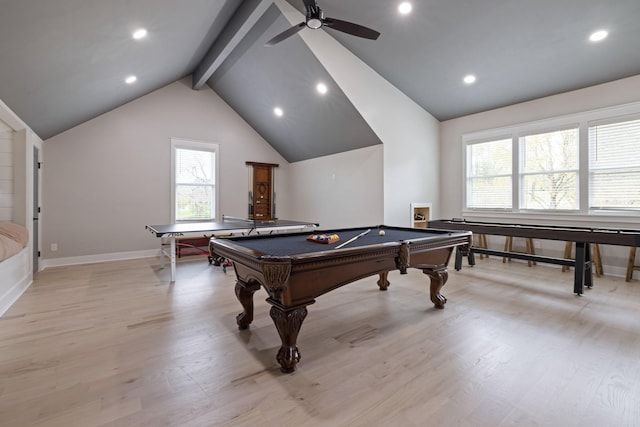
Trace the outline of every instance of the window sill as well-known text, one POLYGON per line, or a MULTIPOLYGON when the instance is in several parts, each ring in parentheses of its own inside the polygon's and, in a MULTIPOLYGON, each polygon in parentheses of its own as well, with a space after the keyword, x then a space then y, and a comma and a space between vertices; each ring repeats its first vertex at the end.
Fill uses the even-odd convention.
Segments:
POLYGON ((605 228, 629 228, 640 229, 640 214, 637 212, 593 212, 589 214, 556 212, 550 213, 525 212, 486 211, 462 210, 462 216, 467 220, 493 222, 500 222, 541 225, 542 224, 559 226, 605 228))

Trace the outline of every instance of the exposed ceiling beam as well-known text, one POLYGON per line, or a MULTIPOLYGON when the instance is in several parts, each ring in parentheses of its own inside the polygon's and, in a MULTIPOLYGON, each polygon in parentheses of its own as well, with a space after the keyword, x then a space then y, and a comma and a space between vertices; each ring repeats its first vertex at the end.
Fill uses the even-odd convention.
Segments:
POLYGON ((216 70, 223 62, 271 5, 274 0, 244 0, 242 4, 237 10, 209 50, 202 62, 197 66, 192 78, 192 86, 194 90, 198 90, 206 83, 216 70))

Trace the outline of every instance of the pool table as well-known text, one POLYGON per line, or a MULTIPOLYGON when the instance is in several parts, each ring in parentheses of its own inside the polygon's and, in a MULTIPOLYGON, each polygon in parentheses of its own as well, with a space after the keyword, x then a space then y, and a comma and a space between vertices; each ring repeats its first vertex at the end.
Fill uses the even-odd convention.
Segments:
POLYGON ((447 300, 440 292, 448 277, 447 266, 454 248, 459 246, 466 250, 470 247, 472 233, 468 231, 454 231, 380 226, 317 231, 313 234, 337 234, 340 240, 332 245, 307 240, 309 233, 290 233, 264 236, 249 236, 226 238, 211 238, 210 249, 212 255, 224 257, 232 261, 237 279, 234 291, 244 311, 235 318, 240 329, 248 328, 253 319, 253 294, 263 286, 268 295, 267 302, 272 305, 270 314, 282 341, 276 358, 284 373, 293 372, 300 359, 300 353, 296 344, 298 333, 307 314, 307 306, 314 303, 317 297, 347 284, 372 275, 380 275, 377 283, 381 291, 389 287, 388 271, 399 270, 401 274, 406 274, 408 268, 421 269, 430 279, 430 298, 436 308, 443 308, 447 300))

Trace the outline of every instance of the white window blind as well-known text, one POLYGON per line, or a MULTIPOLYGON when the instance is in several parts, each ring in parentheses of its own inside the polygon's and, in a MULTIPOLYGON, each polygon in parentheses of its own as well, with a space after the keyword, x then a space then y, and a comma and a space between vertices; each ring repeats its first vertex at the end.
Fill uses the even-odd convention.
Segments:
POLYGON ((216 214, 216 148, 206 149, 200 149, 179 147, 174 147, 174 200, 175 220, 178 221, 215 219, 216 214))
POLYGON ((474 143, 467 145, 467 193, 466 202, 467 208, 480 209, 511 209, 512 205, 512 139, 502 139, 488 142, 474 143))
POLYGON ((577 128, 561 130, 520 137, 520 208, 535 210, 579 210, 578 178, 579 156, 579 133, 577 128))
POLYGON ((589 171, 590 209, 599 210, 603 209, 620 210, 640 210, 640 119, 589 126, 589 171))

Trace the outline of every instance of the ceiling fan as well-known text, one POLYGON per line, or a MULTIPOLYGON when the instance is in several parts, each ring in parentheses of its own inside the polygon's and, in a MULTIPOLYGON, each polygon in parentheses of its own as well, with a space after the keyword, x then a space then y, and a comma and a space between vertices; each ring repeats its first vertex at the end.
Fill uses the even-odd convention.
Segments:
POLYGON ((332 18, 324 17, 324 13, 315 0, 303 0, 306 10, 306 17, 305 21, 292 27, 277 35, 266 43, 265 46, 273 46, 277 44, 302 30, 305 26, 312 29, 318 29, 324 26, 352 35, 368 39, 375 40, 379 37, 380 33, 372 29, 353 23, 332 18))

